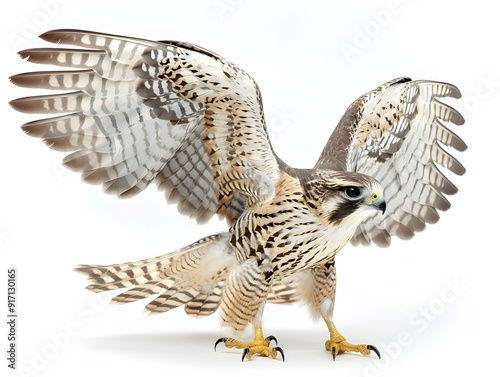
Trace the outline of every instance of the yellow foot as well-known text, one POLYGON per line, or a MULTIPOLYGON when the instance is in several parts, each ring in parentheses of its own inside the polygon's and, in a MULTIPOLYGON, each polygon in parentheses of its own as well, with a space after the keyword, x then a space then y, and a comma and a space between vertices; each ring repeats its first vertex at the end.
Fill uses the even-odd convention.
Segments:
POLYGON ((381 357, 380 352, 375 346, 371 345, 362 344, 356 345, 350 343, 346 341, 346 338, 342 336, 336 328, 333 322, 329 319, 325 319, 326 324, 328 328, 330 335, 330 339, 325 343, 325 347, 327 351, 331 352, 334 361, 338 354, 341 354, 347 352, 355 352, 360 353, 365 356, 368 356, 373 350, 380 360, 381 357))
POLYGON ((244 342, 231 338, 219 338, 215 344, 214 349, 216 349, 217 345, 222 342, 225 344, 226 348, 234 348, 243 349, 242 361, 246 359, 249 360, 256 354, 262 356, 276 358, 278 354, 281 354, 282 360, 285 361, 284 353, 281 347, 270 347, 270 343, 273 339, 277 343, 275 336, 270 336, 266 338, 261 337, 257 337, 251 342, 244 342))
POLYGON ((365 356, 368 356, 373 350, 380 360, 381 357, 380 352, 375 346, 371 345, 362 344, 356 345, 350 343, 344 340, 340 341, 336 340, 328 340, 325 344, 326 350, 331 352, 333 358, 335 361, 336 356, 345 352, 355 352, 360 353, 365 356))

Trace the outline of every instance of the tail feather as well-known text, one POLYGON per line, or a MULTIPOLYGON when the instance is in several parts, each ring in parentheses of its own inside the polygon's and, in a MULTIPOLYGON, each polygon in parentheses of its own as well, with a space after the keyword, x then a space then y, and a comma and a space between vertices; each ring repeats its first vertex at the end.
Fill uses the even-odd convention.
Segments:
POLYGON ((181 291, 174 287, 173 287, 168 290, 160 295, 146 306, 145 310, 150 312, 152 314, 157 314, 166 312, 174 308, 181 306, 195 298, 199 293, 196 289, 190 288, 186 290, 181 290, 181 291))
MULTIPOLYGON (((135 262, 103 266, 99 265, 80 265, 74 270, 87 276, 87 280, 93 283, 97 286, 113 285, 115 283, 119 282, 125 286, 138 285, 151 280, 157 277, 163 269, 167 267, 171 264, 171 260, 175 258, 177 253, 174 253, 135 262), (131 284, 126 284, 128 282, 131 284)), ((90 285, 87 289, 93 290, 90 285)), ((104 290, 115 289, 117 288, 110 288, 104 290)))
MULTIPOLYGON (((163 279, 180 274, 187 273, 199 267, 200 259, 206 256, 207 247, 211 246, 219 242, 219 235, 214 235, 204 238, 176 252, 134 262, 130 262, 121 264, 103 265, 81 265, 74 270, 87 276, 87 280, 94 284, 85 288, 96 292, 132 286, 137 286, 159 278, 163 274, 163 279), (114 287, 119 283, 120 287, 114 287)), ((220 246, 225 248, 225 244, 220 246)))
POLYGON ((169 280, 163 280, 159 281, 157 280, 153 280, 136 287, 130 289, 116 296, 111 301, 118 304, 132 302, 149 297, 156 294, 160 294, 160 292, 168 290, 174 285, 175 281, 171 279, 169 280))
MULTIPOLYGON (((149 298, 153 298, 144 309, 151 314, 159 314, 183 305, 186 313, 194 317, 203 317, 213 314, 220 306, 226 280, 229 273, 237 264, 236 258, 232 248, 229 243, 229 233, 224 233, 204 238, 178 251, 156 257, 128 263, 107 265, 81 265, 74 270, 85 275, 90 283, 86 288, 93 292, 100 292, 128 288, 113 298, 112 303, 123 304, 149 298)), ((274 303, 289 303, 299 300, 297 281, 289 280, 285 281, 274 281, 268 294, 267 302, 274 303)))
POLYGON ((222 292, 224 286, 224 282, 220 282, 215 286, 213 287, 212 292, 208 293, 201 293, 192 300, 186 303, 185 308, 186 313, 191 316, 198 317, 202 317, 210 315, 214 313, 217 309, 221 300, 222 292))
POLYGON ((229 242, 228 232, 206 237, 176 252, 152 258, 130 263, 107 265, 81 265, 74 270, 87 276, 87 280, 91 282, 86 288, 94 292, 100 292, 124 288, 132 288, 113 297, 112 302, 120 304, 136 301, 157 295, 152 301, 147 304, 145 310, 153 314, 162 313, 185 304, 186 313, 193 316, 204 316, 214 313, 218 308, 225 280, 229 272, 237 262, 229 242))

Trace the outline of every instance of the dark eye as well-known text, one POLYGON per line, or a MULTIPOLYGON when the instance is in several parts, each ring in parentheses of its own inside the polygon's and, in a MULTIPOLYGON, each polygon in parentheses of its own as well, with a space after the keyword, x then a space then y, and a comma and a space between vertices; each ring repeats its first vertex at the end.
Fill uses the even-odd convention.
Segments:
POLYGON ((351 198, 355 198, 361 195, 361 191, 360 188, 353 186, 349 186, 345 188, 344 191, 347 196, 351 198))

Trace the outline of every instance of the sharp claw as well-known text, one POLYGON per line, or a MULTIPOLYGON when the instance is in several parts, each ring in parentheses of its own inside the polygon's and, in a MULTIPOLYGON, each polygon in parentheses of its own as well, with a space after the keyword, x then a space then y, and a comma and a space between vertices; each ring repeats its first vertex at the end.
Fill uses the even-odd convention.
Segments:
POLYGON ((332 352, 332 356, 334 361, 336 360, 336 352, 337 354, 336 348, 334 345, 332 348, 331 354, 332 352))
POLYGON ((375 346, 371 345, 367 345, 367 349, 371 351, 374 351, 378 357, 380 359, 381 359, 381 355, 379 351, 375 346))
POLYGON ((229 339, 224 337, 219 339, 218 339, 215 344, 214 347, 214 351, 216 351, 217 345, 222 342, 226 343, 225 342, 229 339))
POLYGON ((281 354, 282 360, 284 363, 285 359, 285 358, 283 350, 281 347, 275 347, 274 349, 281 354))
POLYGON ((249 348, 245 348, 243 352, 242 358, 242 362, 244 361, 246 356, 250 351, 250 349, 249 348))
POLYGON ((277 346, 278 344, 276 337, 275 337, 271 335, 272 336, 269 336, 265 338, 268 343, 269 343, 274 340, 277 346))

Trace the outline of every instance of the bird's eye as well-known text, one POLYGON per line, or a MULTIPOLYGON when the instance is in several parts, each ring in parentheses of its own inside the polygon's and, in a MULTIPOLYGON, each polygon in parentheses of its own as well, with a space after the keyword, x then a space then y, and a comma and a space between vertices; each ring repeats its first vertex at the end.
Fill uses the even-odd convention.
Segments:
POLYGON ((351 198, 355 198, 361 195, 361 191, 360 188, 353 186, 347 186, 344 191, 347 197, 351 198))

